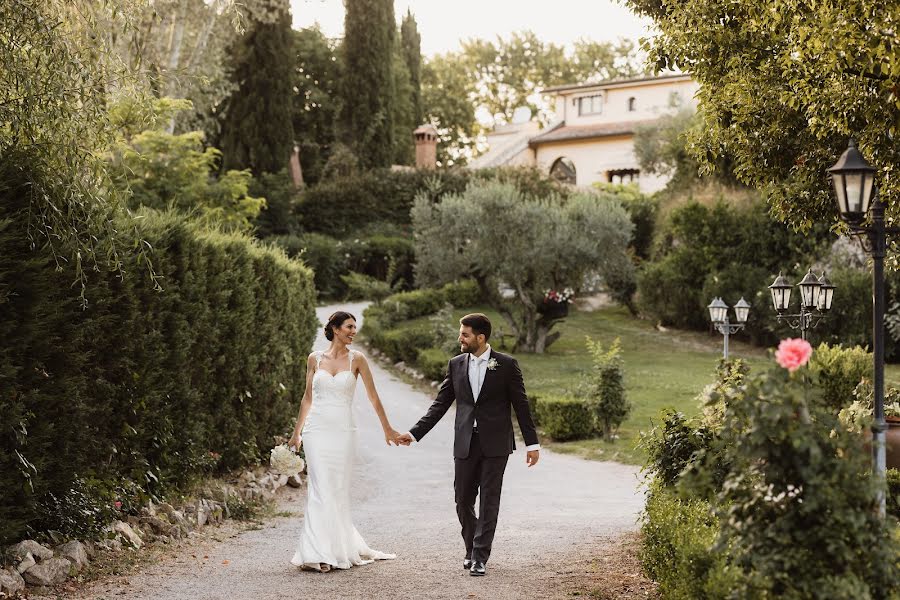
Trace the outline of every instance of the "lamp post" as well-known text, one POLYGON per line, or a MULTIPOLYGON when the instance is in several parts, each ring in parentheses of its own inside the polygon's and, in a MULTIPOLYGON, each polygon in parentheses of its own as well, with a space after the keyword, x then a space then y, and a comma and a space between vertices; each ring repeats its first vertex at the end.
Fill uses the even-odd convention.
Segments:
POLYGON ((799 329, 802 339, 807 340, 808 330, 815 328, 826 316, 826 312, 830 311, 836 286, 832 285, 824 273, 818 278, 810 269, 797 286, 800 290, 800 307, 798 313, 789 314, 789 305, 793 287, 781 273, 769 287, 772 297, 773 305, 779 321, 784 321, 793 329, 799 329))
POLYGON ((723 347, 723 356, 727 361, 729 354, 729 337, 733 334, 745 327, 751 305, 742 297, 734 307, 736 322, 732 324, 729 320, 728 313, 729 307, 721 298, 717 297, 708 305, 710 318, 716 330, 724 336, 723 347))
POLYGON ((886 457, 885 438, 886 424, 884 414, 884 315, 885 309, 884 286, 884 261, 887 235, 900 233, 898 229, 885 226, 885 206, 877 197, 874 182, 876 169, 867 163, 858 150, 854 140, 850 139, 848 148, 828 171, 832 180, 841 217, 849 226, 852 235, 858 235, 865 249, 873 258, 873 320, 874 398, 873 451, 874 469, 882 484, 880 495, 880 515, 885 515, 885 499, 883 490, 886 473, 886 457), (863 225, 863 221, 870 212, 871 224, 863 225))

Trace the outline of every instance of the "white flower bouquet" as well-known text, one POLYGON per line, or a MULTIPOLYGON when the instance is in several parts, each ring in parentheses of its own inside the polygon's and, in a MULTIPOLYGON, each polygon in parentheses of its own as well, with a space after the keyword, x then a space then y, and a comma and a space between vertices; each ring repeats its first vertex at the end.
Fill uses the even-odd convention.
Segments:
POLYGON ((274 470, 283 475, 293 476, 303 471, 305 465, 305 461, 285 444, 282 444, 272 449, 270 455, 270 465, 274 470))

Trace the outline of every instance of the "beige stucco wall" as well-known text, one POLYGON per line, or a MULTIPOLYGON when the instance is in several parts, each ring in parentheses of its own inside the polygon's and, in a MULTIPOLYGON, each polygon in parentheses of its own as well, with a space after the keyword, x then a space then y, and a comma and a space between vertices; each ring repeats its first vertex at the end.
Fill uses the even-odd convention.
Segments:
POLYGON ((563 120, 570 126, 589 125, 603 123, 617 123, 630 121, 655 119, 674 110, 671 105, 672 94, 677 94, 681 106, 689 106, 696 107, 694 96, 699 87, 697 83, 689 79, 673 79, 656 82, 645 82, 601 89, 568 91, 560 94, 555 101, 556 119, 563 120), (604 96, 603 109, 601 114, 578 116, 578 98, 599 95, 604 96), (628 100, 631 96, 635 98, 635 111, 628 111, 628 100))
MULTIPOLYGON (((562 157, 567 157, 574 163, 576 172, 576 186, 588 186, 595 182, 607 182, 607 171, 623 169, 639 169, 633 148, 633 135, 624 135, 604 138, 542 144, 536 147, 536 162, 538 167, 547 173, 556 160, 562 157)), ((661 189, 666 185, 668 178, 641 173, 638 182, 640 190, 645 193, 652 193, 661 189)))

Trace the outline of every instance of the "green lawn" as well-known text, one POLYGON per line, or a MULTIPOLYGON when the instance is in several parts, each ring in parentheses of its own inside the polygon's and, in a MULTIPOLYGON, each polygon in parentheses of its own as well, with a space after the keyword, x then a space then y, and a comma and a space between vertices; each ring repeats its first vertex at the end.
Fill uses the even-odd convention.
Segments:
MULTIPOLYGON (((556 328, 564 334, 544 355, 516 354, 524 372, 526 387, 531 395, 555 394, 574 389, 583 374, 590 366, 590 358, 585 345, 585 335, 607 345, 620 336, 625 363, 627 395, 633 406, 632 412, 619 431, 620 439, 612 443, 596 440, 556 443, 544 439, 543 444, 558 452, 573 453, 589 458, 642 465, 643 457, 636 444, 642 430, 648 430, 663 408, 672 407, 692 415, 700 410, 694 398, 712 380, 722 349, 722 338, 701 333, 672 330, 659 332, 651 323, 633 318, 626 309, 616 307, 590 312, 574 312, 556 328)), ((748 359, 752 368, 767 362, 766 351, 731 339, 731 356, 748 359)), ((457 318, 466 312, 481 311, 489 315, 496 330, 508 329, 499 314, 484 307, 473 307, 458 311, 457 318)), ((501 336, 495 334, 492 345, 502 352, 501 336)))
MULTIPOLYGON (((634 409, 619 431, 620 439, 610 442, 594 439, 559 443, 543 439, 542 444, 558 452, 570 453, 597 460, 611 460, 631 464, 644 464, 643 452, 636 446, 641 431, 648 431, 663 409, 671 407, 688 414, 699 413, 696 395, 713 380, 715 369, 722 352, 722 336, 676 330, 659 331, 650 322, 634 319, 625 308, 613 307, 590 312, 574 312, 557 327, 563 336, 543 355, 517 353, 516 357, 522 366, 529 395, 561 394, 576 387, 582 374, 590 368, 590 359, 585 344, 585 336, 590 336, 607 346, 618 336, 621 340, 626 373, 626 391, 634 409)), ((767 350, 740 342, 739 335, 731 340, 731 356, 747 359, 753 372, 768 364, 767 350)), ((484 312, 491 318, 495 328, 492 345, 502 351, 510 351, 503 344, 503 331, 508 329, 500 314, 485 307, 471 307, 455 311, 456 319, 468 312, 484 312)), ((900 365, 886 365, 886 378, 888 385, 900 386, 900 365)))

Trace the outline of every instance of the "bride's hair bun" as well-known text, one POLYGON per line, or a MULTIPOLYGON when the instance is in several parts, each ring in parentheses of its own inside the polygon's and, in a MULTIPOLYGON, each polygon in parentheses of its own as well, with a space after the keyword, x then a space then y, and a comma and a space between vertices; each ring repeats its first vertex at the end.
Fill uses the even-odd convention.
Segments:
POLYGON ((356 320, 355 316, 348 312, 344 311, 337 311, 330 316, 324 327, 324 332, 325 336, 328 341, 333 341, 334 337, 334 328, 338 328, 342 326, 344 322, 350 319, 356 320))

